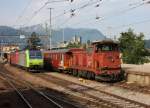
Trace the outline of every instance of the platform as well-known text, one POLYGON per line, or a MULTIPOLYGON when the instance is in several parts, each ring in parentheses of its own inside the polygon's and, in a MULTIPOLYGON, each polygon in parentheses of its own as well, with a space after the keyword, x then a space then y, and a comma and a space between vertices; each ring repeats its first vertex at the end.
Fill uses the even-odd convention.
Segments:
POLYGON ((127 75, 127 82, 130 83, 135 83, 142 86, 150 86, 150 62, 149 64, 139 65, 126 64, 122 64, 122 67, 125 71, 127 75))

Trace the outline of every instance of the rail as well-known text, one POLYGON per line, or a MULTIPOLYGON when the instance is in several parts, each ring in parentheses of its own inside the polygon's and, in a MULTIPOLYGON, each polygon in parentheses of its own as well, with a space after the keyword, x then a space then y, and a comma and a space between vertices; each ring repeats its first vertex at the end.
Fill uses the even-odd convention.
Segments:
POLYGON ((95 99, 95 101, 99 102, 103 102, 105 105, 107 102, 108 107, 110 105, 118 108, 119 107, 125 106, 127 108, 132 106, 132 108, 134 107, 134 108, 138 107, 143 108, 150 108, 150 106, 146 104, 139 102, 129 99, 123 97, 110 93, 103 91, 105 90, 100 90, 95 88, 89 87, 79 84, 59 78, 50 76, 46 74, 41 74, 43 75, 36 75, 36 76, 41 78, 49 82, 57 84, 60 86, 62 86, 68 90, 74 91, 80 93, 85 96, 90 97, 94 99, 95 99), (93 94, 90 94, 88 91, 93 91, 93 94), (97 96, 95 95, 94 94, 97 94, 97 96))
MULTIPOLYGON (((13 78, 12 80, 12 77, 9 75, 5 73, 0 72, 1 75, 5 78, 8 83, 17 93, 25 103, 28 107, 29 108, 33 108, 30 102, 24 97, 23 93, 21 93, 19 89, 16 89, 18 88, 14 86, 16 85, 12 84, 15 82, 13 78)), ((46 99, 57 106, 59 108, 63 108, 63 106, 62 106, 58 103, 56 102, 52 99, 46 95, 42 92, 36 89, 30 84, 26 82, 26 86, 27 84, 29 88, 30 87, 32 90, 46 99)))
POLYGON ((23 95, 20 91, 20 90, 16 88, 12 82, 6 77, 3 75, 4 74, 0 72, 0 73, 5 79, 4 80, 15 90, 20 97, 25 103, 28 107, 29 108, 33 108, 29 102, 23 95))

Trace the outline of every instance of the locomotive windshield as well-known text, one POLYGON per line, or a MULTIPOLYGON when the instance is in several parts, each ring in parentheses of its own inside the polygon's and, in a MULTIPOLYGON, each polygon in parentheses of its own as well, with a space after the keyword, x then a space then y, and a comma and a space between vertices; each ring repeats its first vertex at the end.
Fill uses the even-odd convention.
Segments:
POLYGON ((98 52, 101 51, 118 51, 119 49, 117 44, 98 44, 96 47, 96 49, 98 52))
POLYGON ((42 54, 41 51, 30 51, 29 55, 31 59, 37 59, 35 58, 40 59, 42 58, 42 54))

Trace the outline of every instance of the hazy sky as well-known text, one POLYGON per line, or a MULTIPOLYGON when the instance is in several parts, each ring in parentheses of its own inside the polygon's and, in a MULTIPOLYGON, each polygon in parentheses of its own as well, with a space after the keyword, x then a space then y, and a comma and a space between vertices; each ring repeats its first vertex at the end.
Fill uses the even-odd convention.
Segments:
POLYGON ((96 2, 101 0, 75 0, 72 3, 68 1, 62 0, 0 0, 0 14, 1 12, 0 21, 0 25, 5 25, 14 27, 18 27, 18 25, 30 26, 31 25, 38 24, 42 24, 44 28, 46 22, 48 22, 49 16, 49 12, 48 8, 52 7, 53 8, 52 13, 52 22, 53 28, 61 28, 65 27, 80 28, 95 28, 101 31, 101 32, 109 37, 113 37, 115 35, 119 36, 118 35, 120 32, 125 31, 130 27, 134 29, 137 32, 143 32, 146 36, 147 40, 148 39, 150 38, 150 4, 146 3, 150 0, 102 0, 101 2, 95 3, 96 2), (51 2, 52 1, 63 1, 61 2, 50 3, 46 5, 40 10, 39 10, 47 1, 51 2), (74 10, 74 16, 71 17, 71 14, 70 9, 74 10), (97 8, 96 5, 100 5, 97 8), (87 6, 88 2, 90 5, 87 6), (96 17, 98 18, 100 19, 96 19, 96 17))

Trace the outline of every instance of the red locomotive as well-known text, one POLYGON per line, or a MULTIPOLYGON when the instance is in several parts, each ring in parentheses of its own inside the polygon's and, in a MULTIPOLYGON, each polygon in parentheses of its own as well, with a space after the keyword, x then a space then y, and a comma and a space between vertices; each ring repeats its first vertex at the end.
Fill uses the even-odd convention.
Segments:
POLYGON ((66 71, 74 75, 75 76, 84 77, 84 78, 100 80, 104 81, 108 81, 121 80, 123 77, 123 73, 121 70, 121 64, 120 53, 118 44, 112 41, 101 41, 97 42, 93 42, 91 46, 85 50, 85 49, 76 48, 68 49, 64 49, 52 50, 44 52, 44 56, 45 66, 48 67, 62 71, 66 71))

